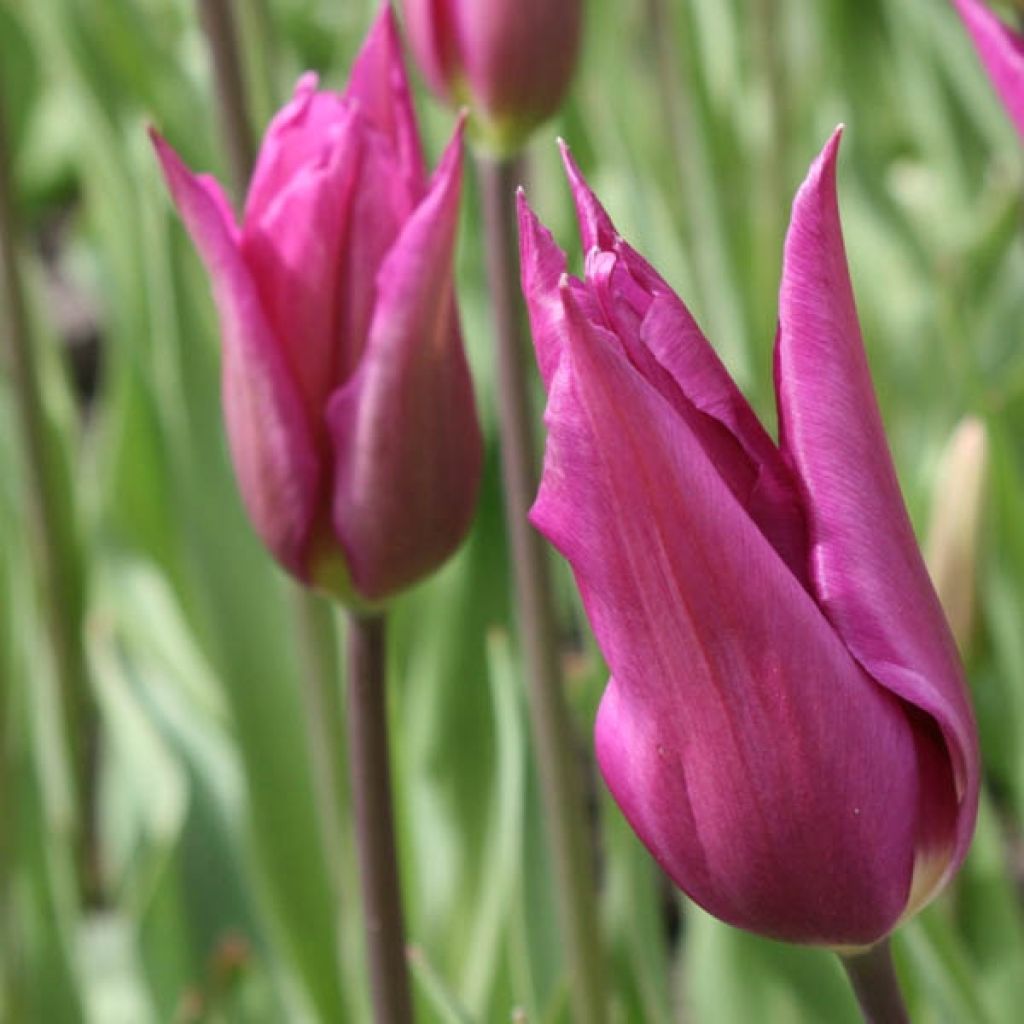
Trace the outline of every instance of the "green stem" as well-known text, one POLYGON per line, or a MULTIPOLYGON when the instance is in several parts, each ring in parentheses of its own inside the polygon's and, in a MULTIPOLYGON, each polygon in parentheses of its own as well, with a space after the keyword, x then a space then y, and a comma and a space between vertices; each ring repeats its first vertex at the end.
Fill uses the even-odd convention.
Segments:
POLYGON ((587 833, 582 782, 574 756, 575 745, 568 709, 562 689, 551 582, 545 547, 526 519, 537 488, 532 409, 525 360, 522 301, 519 292, 515 192, 521 172, 516 161, 496 161, 480 156, 477 165, 484 206, 491 297, 496 337, 497 377, 507 527, 512 555, 518 625, 523 646, 532 730, 538 763, 548 841, 555 869, 559 919, 568 959, 574 1014, 579 1024, 601 1024, 606 1018, 603 973, 593 864, 587 833))
POLYGON ((76 819, 72 827, 80 898, 86 907, 102 903, 101 869, 98 848, 97 790, 98 714, 89 682, 83 638, 80 603, 79 554, 69 527, 70 517, 59 485, 40 379, 40 372, 32 339, 23 284, 19 268, 12 157, 6 128, 5 99, 0 93, 0 294, 3 298, 0 331, 8 340, 8 354, 20 425, 31 508, 27 520, 34 525, 41 581, 47 610, 47 624, 59 689, 61 710, 76 801, 76 819))
POLYGON ((383 615, 348 614, 347 713, 349 765, 353 797, 356 841, 361 875, 366 948, 370 977, 371 996, 376 1024, 407 1024, 413 1019, 392 803, 386 696, 386 627, 383 615))
POLYGON ((886 939, 862 953, 851 955, 840 955, 840 959, 849 979, 861 1009, 866 1024, 909 1024, 909 1018, 903 999, 892 958, 889 940, 886 939))

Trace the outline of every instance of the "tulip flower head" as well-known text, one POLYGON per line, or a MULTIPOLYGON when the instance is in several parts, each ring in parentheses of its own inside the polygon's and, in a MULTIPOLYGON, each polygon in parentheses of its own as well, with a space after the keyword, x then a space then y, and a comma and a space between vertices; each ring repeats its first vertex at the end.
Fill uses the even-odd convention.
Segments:
POLYGON ((603 776, 629 822, 669 876, 707 911, 734 925, 778 939, 850 950, 876 943, 942 888, 965 857, 975 822, 979 780, 976 730, 957 651, 919 552, 900 492, 869 374, 845 258, 836 193, 837 132, 813 166, 797 197, 786 243, 775 364, 781 440, 776 444, 760 423, 682 302, 649 264, 622 239, 565 151, 586 257, 582 280, 566 275, 566 258, 520 196, 522 274, 540 370, 548 391, 546 452, 542 483, 530 519, 570 563, 592 626, 612 673, 596 719, 596 750, 603 776))
POLYGON ((443 100, 472 110, 471 125, 485 147, 501 155, 513 154, 527 139, 532 130, 555 113, 563 101, 576 66, 581 34, 582 0, 402 0, 410 44, 428 84, 443 100))
POLYGON ((973 42, 995 90, 1019 132, 1024 136, 1024 37, 1002 22, 982 0, 953 0, 973 42))
POLYGON ((482 461, 482 445, 453 293, 452 270, 460 188, 461 126, 428 183, 393 17, 385 8, 368 37, 343 95, 318 90, 315 75, 302 76, 290 103, 274 117, 259 152, 240 226, 216 180, 192 173, 156 132, 153 139, 170 192, 210 274, 223 335, 222 393, 230 449, 246 509, 260 538, 293 576, 354 603, 377 603, 436 569, 463 539, 473 514, 482 461))

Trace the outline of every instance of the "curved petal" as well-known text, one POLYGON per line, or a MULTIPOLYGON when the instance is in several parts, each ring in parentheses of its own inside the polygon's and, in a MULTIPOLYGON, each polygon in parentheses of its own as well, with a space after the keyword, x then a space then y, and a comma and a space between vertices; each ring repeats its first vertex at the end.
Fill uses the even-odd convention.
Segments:
POLYGON ((459 59, 455 46, 455 35, 452 14, 448 0, 401 0, 406 31, 417 61, 430 87, 443 98, 451 99, 450 87, 454 78, 459 72, 459 59))
POLYGON ((567 269, 566 257, 548 230, 539 220, 527 202, 524 191, 521 187, 517 193, 522 291, 525 297, 539 369, 545 388, 549 388, 563 350, 564 322, 564 309, 561 297, 560 282, 567 269))
POLYGON ((461 125, 440 166, 430 192, 404 228, 378 275, 378 302, 363 359, 351 380, 333 396, 327 414, 335 455, 333 527, 348 555, 355 588, 366 599, 379 600, 410 584, 439 566, 463 539, 473 516, 482 463, 482 446, 471 383, 460 336, 453 295, 452 268, 460 189, 461 125))
MULTIPOLYGON (((356 101, 372 125, 387 138, 397 156, 403 182, 408 192, 408 203, 412 205, 420 200, 426 188, 426 171, 405 67, 394 15, 389 4, 385 1, 352 67, 345 97, 356 101)), ((394 189, 395 182, 378 182, 378 187, 394 189)))
POLYGON ((243 500, 259 536, 283 565, 300 578, 306 578, 307 551, 320 485, 320 470, 299 396, 263 311, 252 278, 237 249, 233 226, 225 221, 222 194, 212 193, 201 177, 194 176, 157 132, 150 133, 174 202, 208 270, 220 316, 223 344, 222 388, 228 437, 243 500))
POLYGON ((312 161, 296 172, 287 185, 262 211, 245 225, 241 242, 242 252, 301 393, 314 435, 323 431, 323 412, 328 396, 340 382, 344 358, 341 322, 348 308, 339 295, 347 279, 343 274, 343 247, 348 234, 352 207, 360 201, 354 190, 362 151, 361 134, 356 128, 358 117, 353 107, 346 107, 330 129, 332 141, 322 160, 312 161))
POLYGON ((953 0, 972 39, 992 84, 1019 132, 1024 136, 1024 38, 1007 26, 980 0, 953 0))
POLYGON ((601 705, 595 742, 603 775, 634 829, 677 884, 710 912, 733 924, 779 938, 810 943, 856 945, 876 941, 892 927, 907 902, 913 855, 913 813, 918 784, 912 732, 899 702, 862 673, 803 589, 738 505, 701 448, 667 403, 631 366, 613 339, 581 317, 566 286, 567 350, 553 381, 546 418, 549 432, 542 487, 530 518, 572 565, 591 623, 614 676, 601 705))
MULTIPOLYGON (((873 388, 857 317, 840 224, 836 185, 836 162, 840 136, 838 130, 813 166, 797 196, 785 250, 776 359, 776 384, 783 446, 800 480, 810 530, 812 583, 819 603, 848 647, 875 680, 934 720, 942 734, 952 769, 958 813, 945 838, 945 872, 938 876, 939 885, 959 866, 971 839, 977 807, 979 770, 976 729, 957 650, 921 557, 900 491, 873 388)), ((931 847, 928 860, 935 861, 935 828, 926 823, 932 808, 950 805, 948 792, 923 792, 921 809, 922 847, 931 847)), ((948 786, 948 780, 929 772, 931 782, 948 786)))
POLYGON ((279 194, 286 189, 297 172, 308 164, 321 162, 333 146, 337 126, 344 121, 346 105, 338 94, 318 90, 318 76, 311 71, 301 76, 295 87, 292 99, 273 118, 262 141, 246 200, 244 223, 249 224, 260 219, 279 194))

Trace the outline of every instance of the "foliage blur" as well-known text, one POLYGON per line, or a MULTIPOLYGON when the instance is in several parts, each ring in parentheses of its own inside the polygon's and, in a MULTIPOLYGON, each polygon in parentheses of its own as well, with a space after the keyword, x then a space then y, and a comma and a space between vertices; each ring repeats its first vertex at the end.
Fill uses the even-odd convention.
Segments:
MULTIPOLYGON (((0 712, 0 1019, 17 1023, 367 1020, 358 895, 345 795, 326 811, 318 781, 325 771, 343 778, 337 624, 323 605, 301 632, 290 587, 255 540, 241 510, 226 456, 218 402, 218 337, 206 279, 166 197, 144 129, 152 121, 193 165, 227 178, 206 51, 192 0, 0 0, 0 72, 11 120, 23 255, 73 588, 100 725, 98 829, 105 899, 80 909, 69 837, 74 795, 38 572, 35 522, 10 377, 0 384, 0 712), (327 747, 309 742, 309 672, 321 672, 327 747)), ((966 1024, 1015 1020, 1024 1001, 1024 277, 1022 152, 949 5, 933 0, 589 0, 584 62, 562 122, 541 129, 531 150, 530 197, 570 251, 578 252, 554 138, 565 134, 625 234, 675 283, 760 411, 772 422, 771 358, 781 243, 793 190, 837 121, 848 125, 839 181, 847 245, 870 356, 903 486, 920 536, 926 534, 940 455, 958 420, 973 413, 988 426, 990 457, 976 567, 949 585, 976 590, 966 654, 985 750, 986 784, 977 841, 955 888, 896 936, 895 950, 915 1021, 966 1024)), ((567 998, 509 601, 480 231, 470 182, 458 268, 462 314, 488 440, 488 472, 475 531, 455 562, 396 607, 391 705, 400 835, 418 1008, 423 1022, 567 1021, 567 998)), ((619 1022, 855 1022, 857 1013, 833 956, 758 940, 713 922, 668 887, 588 767, 615 1016, 619 1022)), ((240 0, 253 116, 261 127, 306 67, 338 87, 373 13, 371 0, 240 0)), ((586 765, 592 717, 606 677, 564 568, 558 567, 567 683, 586 765)), ((436 157, 452 116, 419 95, 429 152, 436 157)))

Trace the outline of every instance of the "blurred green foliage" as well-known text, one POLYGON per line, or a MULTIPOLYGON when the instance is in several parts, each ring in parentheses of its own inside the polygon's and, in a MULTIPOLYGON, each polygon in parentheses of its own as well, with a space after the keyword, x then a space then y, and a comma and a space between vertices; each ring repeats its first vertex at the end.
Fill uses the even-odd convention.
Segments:
MULTIPOLYGON (((143 129, 154 122, 193 166, 225 175, 204 44, 191 0, 0 0, 0 75, 9 104, 36 340, 43 351, 46 405, 71 482, 66 513, 81 540, 88 663, 102 722, 100 833, 110 900, 101 910, 78 910, 67 839, 72 797, 31 544, 21 447, 8 379, 0 385, 0 729, 6 848, 0 849, 0 1019, 13 1022, 364 1021, 359 903, 344 791, 332 816, 323 814, 303 697, 305 675, 291 589, 252 536, 235 493, 219 418, 216 325, 204 274, 168 203, 143 129)), ((626 235, 675 282, 757 407, 771 420, 770 371, 780 253, 791 194, 836 122, 848 124, 839 184, 850 259, 871 360, 906 496, 922 533, 938 454, 957 420, 970 411, 986 421, 994 450, 978 579, 979 617, 967 657, 985 748, 986 791, 976 845, 955 888, 896 937, 896 952, 916 1021, 967 1024, 1015 1020, 1024 1001, 1024 323, 1023 153, 947 3, 919 0, 589 0, 585 59, 563 121, 538 133, 528 183, 532 200, 572 252, 577 250, 553 137, 565 134, 626 235), (660 5, 668 21, 656 32, 650 12, 660 5)), ((392 706, 400 833, 418 1007, 424 1022, 505 1021, 520 1007, 532 1023, 567 1020, 567 998, 508 599, 480 233, 470 186, 458 268, 463 317, 490 450, 477 527, 456 561, 396 608, 392 706)), ((615 1020, 626 1022, 854 1022, 857 1014, 834 958, 823 952, 782 947, 724 928, 672 893, 590 771, 615 1020)), ((373 13, 368 0, 247 0, 241 1, 253 112, 262 126, 302 68, 314 67, 338 87, 373 13)), ((591 721, 605 677, 565 571, 558 568, 570 693, 587 764, 591 721)), ((430 153, 437 154, 451 117, 420 96, 430 153)), ((336 656, 336 624, 322 606, 315 620, 336 656)))

